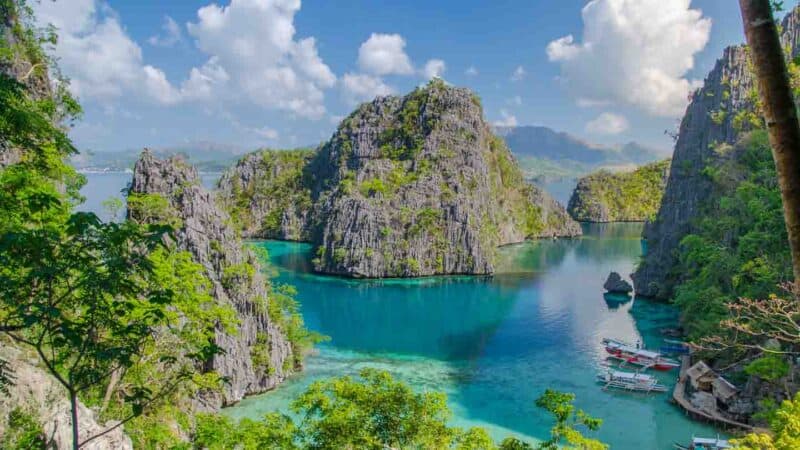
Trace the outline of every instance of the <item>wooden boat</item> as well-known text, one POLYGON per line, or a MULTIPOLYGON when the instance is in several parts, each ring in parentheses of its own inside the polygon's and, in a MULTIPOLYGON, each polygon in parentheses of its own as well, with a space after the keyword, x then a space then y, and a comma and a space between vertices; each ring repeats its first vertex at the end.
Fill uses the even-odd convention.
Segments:
POLYGON ((647 374, 626 372, 620 371, 610 370, 604 373, 598 374, 597 378, 599 382, 604 384, 604 389, 613 388, 631 391, 650 392, 664 392, 668 389, 665 385, 659 384, 656 378, 647 374))
POLYGON ((662 371, 667 371, 680 366, 679 362, 672 359, 666 358, 660 353, 643 349, 621 341, 605 338, 603 343, 610 358, 621 360, 621 361, 642 367, 646 369, 651 368, 662 371))
POLYGON ((719 439, 719 437, 715 438, 702 438, 694 437, 688 446, 676 443, 674 445, 676 449, 689 450, 720 450, 732 448, 732 445, 726 440, 719 439))

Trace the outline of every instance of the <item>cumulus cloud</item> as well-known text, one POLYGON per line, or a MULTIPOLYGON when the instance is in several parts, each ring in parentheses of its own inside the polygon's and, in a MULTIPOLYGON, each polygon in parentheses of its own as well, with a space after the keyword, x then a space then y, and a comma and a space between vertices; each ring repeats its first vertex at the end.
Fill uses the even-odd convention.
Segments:
POLYGON ((440 59, 430 59, 425 65, 422 72, 426 79, 431 79, 435 77, 442 78, 444 73, 446 69, 446 65, 444 61, 440 59))
POLYGON ((180 26, 169 16, 165 16, 164 22, 162 25, 162 34, 152 36, 147 40, 151 45, 165 47, 171 47, 177 44, 183 40, 183 34, 180 26))
POLYGON ((511 77, 510 77, 512 81, 519 81, 525 78, 525 77, 527 73, 525 70, 522 66, 518 66, 512 73, 511 77))
POLYGON ((686 74, 694 66, 694 56, 706 46, 710 36, 711 20, 702 16, 702 12, 691 8, 691 0, 592 0, 581 10, 584 26, 582 42, 577 41, 572 35, 564 36, 549 43, 546 50, 549 60, 560 64, 562 81, 572 93, 586 105, 595 104, 621 103, 636 106, 654 116, 675 116, 683 113, 689 92, 696 88, 698 83, 687 79, 686 74))
POLYGON ((501 119, 493 122, 493 125, 499 127, 514 127, 518 125, 517 118, 512 114, 511 114, 506 110, 500 110, 501 119))
POLYGON ((359 67, 364 71, 376 75, 388 75, 392 74, 403 75, 413 74, 414 70, 409 57, 405 51, 406 42, 402 36, 398 34, 390 34, 372 33, 370 37, 366 41, 362 43, 359 49, 358 60, 359 67))
POLYGON ((188 98, 199 97, 213 89, 215 95, 239 101, 248 101, 265 108, 287 110, 304 117, 319 118, 324 114, 324 90, 335 85, 336 77, 318 55, 314 38, 295 40, 294 16, 300 8, 300 0, 232 0, 230 5, 223 7, 213 4, 198 9, 197 22, 187 24, 189 34, 194 38, 199 49, 209 55, 209 61, 194 71, 182 88, 182 94, 188 98))
POLYGON ((608 112, 604 112, 597 117, 586 124, 586 131, 593 134, 610 135, 616 135, 628 130, 629 126, 627 119, 623 116, 608 112))
MULTIPOLYGON (((225 8, 212 3, 197 10, 197 21, 187 24, 187 29, 197 46, 209 58, 202 65, 192 68, 180 85, 172 85, 162 70, 143 63, 141 48, 126 33, 113 10, 100 0, 61 0, 57 2, 41 2, 36 4, 36 13, 42 23, 51 23, 59 29, 60 39, 56 49, 63 71, 71 78, 73 91, 80 96, 107 99, 129 94, 144 95, 161 104, 208 100, 252 103, 263 108, 285 110, 304 117, 319 118, 325 114, 324 91, 334 86, 338 79, 319 56, 314 38, 296 39, 293 20, 302 3, 298 0, 232 0, 225 8)), ((155 45, 165 45, 181 36, 182 30, 171 18, 167 18, 164 27, 165 35, 149 39, 155 45)))
POLYGON ((360 102, 374 99, 374 97, 391 95, 395 92, 393 88, 385 83, 381 78, 365 74, 347 73, 342 78, 342 87, 344 91, 346 101, 351 104, 355 104, 360 102))
POLYGON ((71 0, 55 2, 34 2, 35 11, 40 24, 53 24, 59 30, 59 42, 55 51, 62 69, 71 79, 71 88, 74 94, 83 98, 110 99, 121 96, 127 91, 141 92, 152 100, 163 103, 170 103, 176 101, 176 94, 167 81, 164 73, 160 69, 144 64, 141 49, 127 34, 117 18, 109 8, 92 0, 71 0))

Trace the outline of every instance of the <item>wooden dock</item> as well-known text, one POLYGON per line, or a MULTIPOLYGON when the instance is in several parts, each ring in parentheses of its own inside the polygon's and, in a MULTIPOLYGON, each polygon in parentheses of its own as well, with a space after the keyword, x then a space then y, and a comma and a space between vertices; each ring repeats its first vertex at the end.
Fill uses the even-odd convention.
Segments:
POLYGON ((681 367, 678 381, 673 391, 673 399, 688 415, 694 419, 713 423, 721 426, 726 429, 741 430, 746 432, 769 433, 766 429, 755 427, 729 419, 720 415, 717 411, 709 412, 696 408, 686 397, 686 387, 687 377, 686 373, 690 367, 690 355, 685 355, 681 357, 681 367))

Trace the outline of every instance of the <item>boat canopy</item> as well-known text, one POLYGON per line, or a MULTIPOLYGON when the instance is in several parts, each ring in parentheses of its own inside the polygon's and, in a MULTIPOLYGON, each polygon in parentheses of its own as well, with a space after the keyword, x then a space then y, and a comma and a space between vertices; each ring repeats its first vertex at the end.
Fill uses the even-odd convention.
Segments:
POLYGON ((659 353, 651 351, 618 344, 619 343, 608 343, 609 347, 618 349, 624 352, 651 359, 657 359, 661 357, 659 353))
POLYGON ((722 440, 717 438, 705 438, 695 437, 692 441, 692 445, 709 446, 715 446, 711 448, 723 449, 731 448, 730 444, 726 440, 722 440))

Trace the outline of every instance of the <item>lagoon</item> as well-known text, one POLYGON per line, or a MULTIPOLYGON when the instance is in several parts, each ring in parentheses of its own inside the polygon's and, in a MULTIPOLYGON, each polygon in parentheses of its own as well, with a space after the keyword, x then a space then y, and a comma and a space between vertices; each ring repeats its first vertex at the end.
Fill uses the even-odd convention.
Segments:
MULTIPOLYGON (((279 283, 294 284, 307 326, 332 338, 306 360, 306 369, 272 392, 251 397, 224 411, 234 418, 258 418, 268 411, 288 411, 289 402, 315 380, 348 374, 355 376, 362 367, 382 367, 417 389, 447 392, 455 426, 485 426, 496 440, 511 435, 531 440, 546 438, 552 420, 534 406, 534 401, 547 387, 575 393, 577 406, 605 421, 597 437, 617 449, 670 449, 675 441, 686 442, 692 435, 716 436, 714 429, 688 420, 678 408, 668 402, 669 394, 644 395, 602 391, 593 379, 606 361, 600 339, 609 337, 631 341, 641 340, 654 349, 662 343, 658 329, 676 324, 677 312, 670 306, 638 299, 619 305, 604 302, 602 285, 610 270, 629 275, 642 252, 640 224, 584 225, 585 236, 572 240, 542 240, 500 248, 498 274, 492 277, 441 277, 407 280, 351 280, 311 274, 309 245, 274 241, 252 243, 267 248, 279 283)), ((108 220, 101 201, 119 194, 130 180, 130 173, 86 174, 88 183, 81 192, 87 200, 79 209, 93 211, 108 220)), ((658 375, 661 381, 672 387, 678 371, 658 375)), ((210 187, 218 175, 203 174, 203 184, 210 187)))
MULTIPOLYGON (((498 440, 510 435, 532 440, 545 439, 553 421, 534 406, 535 399, 548 387, 577 394, 577 406, 605 421, 596 437, 620 449, 669 449, 675 441, 685 442, 695 435, 717 435, 712 428, 688 420, 678 408, 668 402, 669 394, 635 394, 603 391, 594 378, 606 362, 602 337, 644 342, 648 348, 658 348, 663 342, 659 330, 677 323, 677 312, 670 306, 639 299, 620 305, 604 301, 602 285, 610 270, 629 274, 641 252, 641 224, 584 225, 585 237, 573 240, 543 240, 501 248, 497 275, 490 277, 441 277, 407 280, 349 280, 310 273, 311 246, 304 244, 268 241, 253 243, 266 248, 278 273, 277 282, 295 285, 307 327, 331 337, 331 341, 318 346, 318 354, 308 358, 306 369, 273 392, 249 398, 225 412, 234 418, 257 418, 270 411, 289 412, 289 402, 314 380, 347 374, 355 376, 362 367, 382 367, 418 389, 447 392, 455 426, 484 426, 498 440)), ((663 383, 673 386, 678 371, 657 374, 663 383)))

